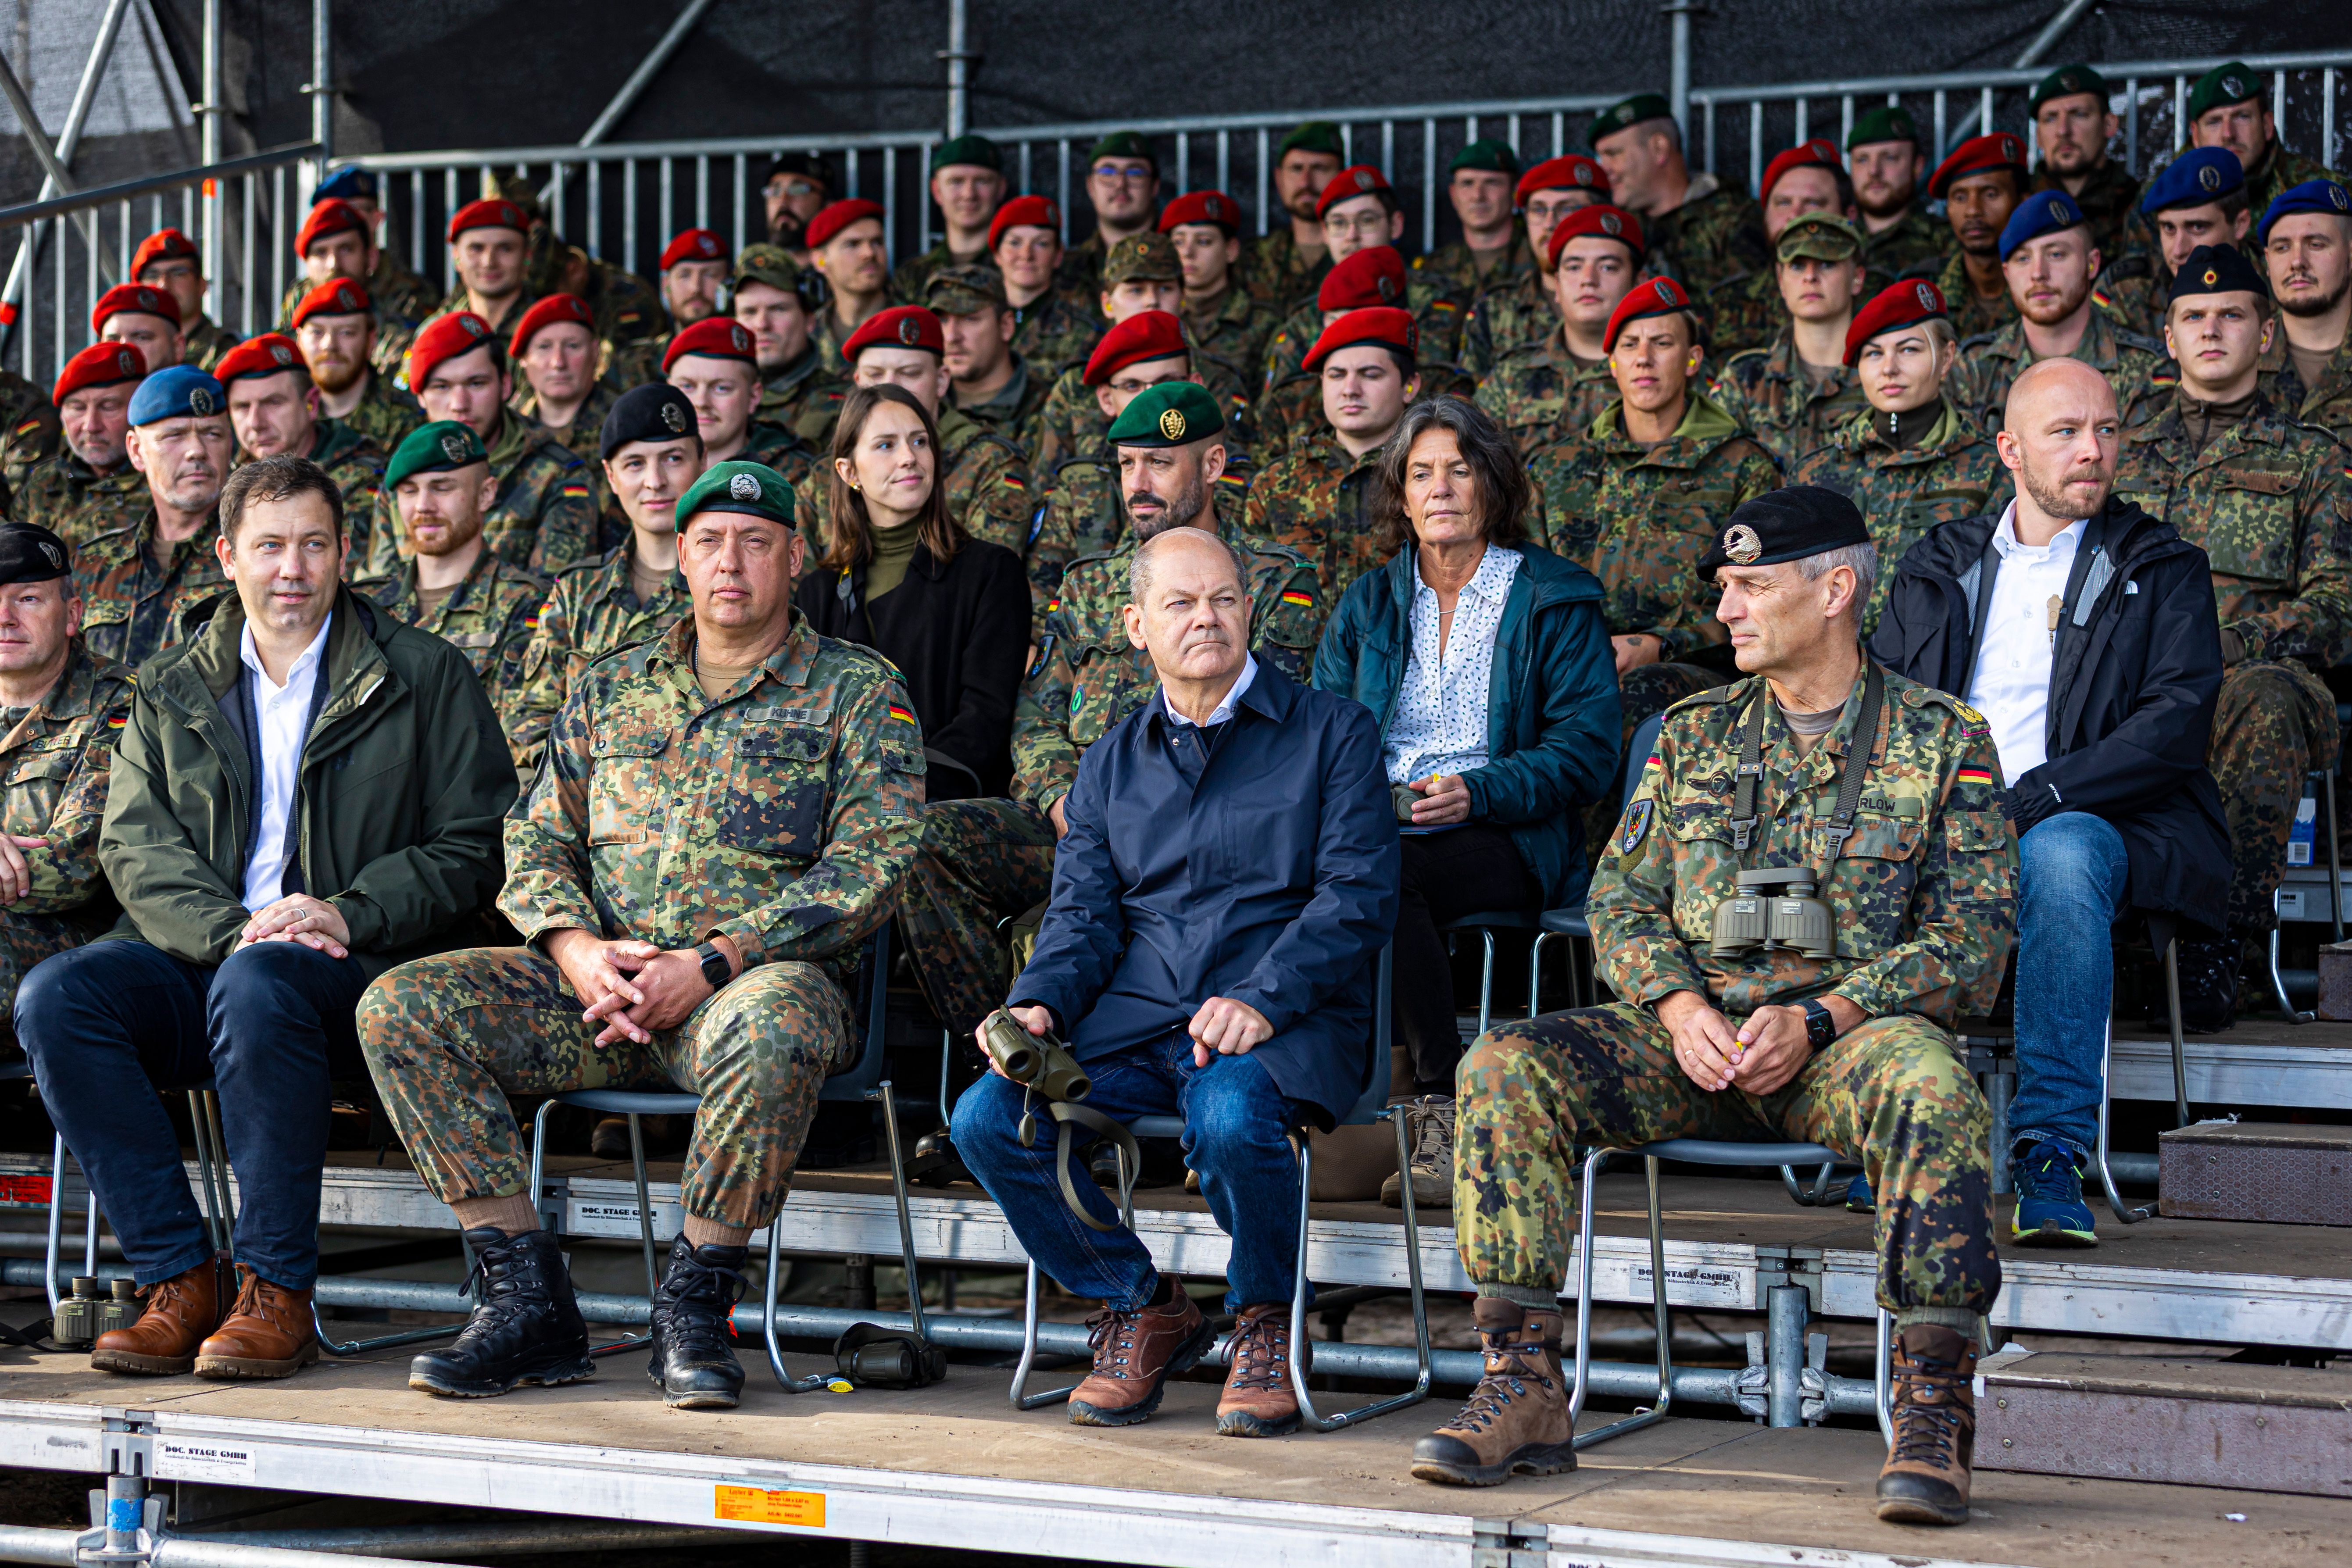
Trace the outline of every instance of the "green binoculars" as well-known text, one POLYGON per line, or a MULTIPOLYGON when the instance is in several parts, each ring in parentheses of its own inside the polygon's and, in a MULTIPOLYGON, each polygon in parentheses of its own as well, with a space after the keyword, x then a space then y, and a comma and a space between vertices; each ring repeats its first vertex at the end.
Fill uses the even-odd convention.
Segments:
POLYGON ((1029 1088, 1051 1101, 1077 1101, 1085 1100, 1091 1090, 1091 1079, 1062 1043, 1050 1033, 1041 1037, 1033 1035, 1005 1009, 990 1014, 982 1029, 984 1047, 996 1067, 1007 1079, 1029 1088))
POLYGON ((1827 959, 1834 955, 1835 921, 1831 907, 1817 895, 1818 875, 1809 867, 1764 868, 1738 873, 1735 896, 1719 903, 1714 915, 1711 956, 1733 959, 1756 950, 1790 951, 1809 959, 1827 959))

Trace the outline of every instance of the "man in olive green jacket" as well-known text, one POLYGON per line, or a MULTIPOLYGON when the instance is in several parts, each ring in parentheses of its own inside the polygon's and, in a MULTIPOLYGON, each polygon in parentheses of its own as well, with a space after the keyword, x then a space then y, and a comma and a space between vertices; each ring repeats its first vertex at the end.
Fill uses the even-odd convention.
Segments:
POLYGON ((236 589, 206 605, 189 637, 143 665, 110 779, 98 855, 125 912, 108 937, 41 963, 22 984, 16 1017, 48 1110, 121 1241, 145 1302, 138 1322, 99 1337, 91 1363, 109 1371, 240 1378, 288 1376, 318 1357, 310 1305, 331 1078, 362 1073, 353 1011, 367 983, 394 963, 477 938, 470 921, 499 886, 501 820, 518 788, 498 721, 463 652, 373 607, 341 584, 346 524, 336 483, 312 461, 283 454, 252 461, 232 474, 220 500, 219 562, 236 589), (156 1093, 209 1080, 218 1087, 228 1158, 239 1183, 234 1302, 190 1192, 175 1136, 156 1093))

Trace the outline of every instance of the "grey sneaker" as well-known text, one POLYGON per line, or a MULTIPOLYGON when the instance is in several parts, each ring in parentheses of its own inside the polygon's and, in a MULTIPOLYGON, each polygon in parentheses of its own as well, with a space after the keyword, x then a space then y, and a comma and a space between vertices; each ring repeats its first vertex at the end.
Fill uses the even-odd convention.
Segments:
MULTIPOLYGON (((1444 1096, 1427 1096, 1410 1102, 1406 1110, 1411 1153, 1410 1169, 1416 1208, 1450 1209, 1454 1169, 1455 1100, 1444 1096)), ((1399 1174, 1391 1173, 1381 1185, 1381 1202, 1389 1207, 1402 1207, 1402 1184, 1399 1174)))

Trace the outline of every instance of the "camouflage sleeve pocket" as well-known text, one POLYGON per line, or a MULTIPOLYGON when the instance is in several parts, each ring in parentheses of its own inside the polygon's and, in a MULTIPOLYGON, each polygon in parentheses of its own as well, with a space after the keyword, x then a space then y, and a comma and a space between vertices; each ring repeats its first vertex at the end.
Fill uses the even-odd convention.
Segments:
POLYGON ((1955 854, 1971 854, 2000 851, 2006 847, 2010 831, 2008 824, 1998 810, 1976 811, 1955 811, 1947 812, 1946 818, 1949 849, 1955 854))
POLYGON ((1999 902, 2013 895, 2013 880, 2009 872, 2009 826, 1998 811, 1949 811, 1946 815, 1949 896, 1958 901, 1999 902))

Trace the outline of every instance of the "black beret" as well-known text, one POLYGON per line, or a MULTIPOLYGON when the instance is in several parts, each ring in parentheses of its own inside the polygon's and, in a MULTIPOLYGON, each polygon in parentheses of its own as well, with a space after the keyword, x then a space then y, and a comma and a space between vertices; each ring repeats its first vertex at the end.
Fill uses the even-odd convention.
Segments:
POLYGON ((2175 272, 2168 296, 2168 304, 2187 295, 2247 292, 2267 297, 2269 292, 2266 281, 2236 245, 2200 246, 2192 250, 2175 272))
POLYGON ((19 522, 0 523, 0 585, 51 581, 71 575, 71 551, 58 535, 37 525, 19 522))
POLYGON ((1712 581, 1717 568, 1727 564, 1760 565, 1802 559, 1827 551, 1874 542, 1861 512, 1848 497, 1821 486, 1799 485, 1772 491, 1739 505, 1696 566, 1702 580, 1712 581))
POLYGON ((600 453, 608 460, 624 446, 635 441, 670 442, 698 432, 698 418, 685 394, 666 381, 642 384, 623 395, 609 410, 600 430, 600 453))

